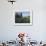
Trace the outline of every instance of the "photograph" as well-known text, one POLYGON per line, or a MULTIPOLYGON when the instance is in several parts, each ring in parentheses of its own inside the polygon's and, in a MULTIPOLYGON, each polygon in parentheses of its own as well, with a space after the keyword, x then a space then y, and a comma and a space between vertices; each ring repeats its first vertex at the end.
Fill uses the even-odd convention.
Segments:
POLYGON ((30 12, 16 12, 15 17, 15 23, 30 23, 30 12))
POLYGON ((18 11, 16 12, 15 13, 15 24, 23 25, 27 25, 32 24, 32 13, 29 12, 31 11, 18 11))

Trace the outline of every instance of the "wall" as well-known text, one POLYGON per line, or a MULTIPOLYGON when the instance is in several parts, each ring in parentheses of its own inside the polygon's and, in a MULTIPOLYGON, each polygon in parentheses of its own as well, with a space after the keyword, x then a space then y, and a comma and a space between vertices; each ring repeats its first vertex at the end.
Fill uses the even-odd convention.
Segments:
POLYGON ((33 39, 38 41, 43 40, 43 41, 46 40, 46 35, 45 37, 46 33, 46 20, 45 22, 46 18, 46 0, 17 0, 16 3, 13 4, 13 5, 9 2, 6 0, 0 0, 0 40, 8 40, 15 39, 17 36, 18 32, 25 32, 31 35, 30 37, 33 39), (28 9, 28 8, 33 10, 33 25, 31 26, 16 26, 12 23, 14 23, 13 19, 14 21, 14 14, 17 9, 28 9))

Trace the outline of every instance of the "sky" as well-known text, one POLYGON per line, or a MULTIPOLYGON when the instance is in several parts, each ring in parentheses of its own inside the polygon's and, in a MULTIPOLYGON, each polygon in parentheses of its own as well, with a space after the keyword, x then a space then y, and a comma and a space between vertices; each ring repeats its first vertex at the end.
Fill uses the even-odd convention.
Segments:
POLYGON ((30 16, 30 12, 24 12, 26 11, 22 12, 22 15, 25 16, 30 16))

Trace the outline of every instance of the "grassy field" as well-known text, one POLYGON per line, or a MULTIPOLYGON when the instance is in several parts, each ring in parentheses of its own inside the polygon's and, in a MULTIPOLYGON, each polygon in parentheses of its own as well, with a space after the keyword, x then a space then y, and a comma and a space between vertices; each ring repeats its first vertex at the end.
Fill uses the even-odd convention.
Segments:
POLYGON ((24 16, 26 17, 21 16, 23 17, 15 17, 15 23, 30 23, 30 16, 24 16))

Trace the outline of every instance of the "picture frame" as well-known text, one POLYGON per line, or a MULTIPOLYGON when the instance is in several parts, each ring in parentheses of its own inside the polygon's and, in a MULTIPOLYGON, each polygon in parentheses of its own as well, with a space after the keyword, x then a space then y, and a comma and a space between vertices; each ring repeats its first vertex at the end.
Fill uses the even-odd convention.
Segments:
POLYGON ((16 10, 15 13, 15 17, 14 24, 17 26, 32 26, 33 22, 33 14, 32 10, 16 10))

